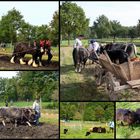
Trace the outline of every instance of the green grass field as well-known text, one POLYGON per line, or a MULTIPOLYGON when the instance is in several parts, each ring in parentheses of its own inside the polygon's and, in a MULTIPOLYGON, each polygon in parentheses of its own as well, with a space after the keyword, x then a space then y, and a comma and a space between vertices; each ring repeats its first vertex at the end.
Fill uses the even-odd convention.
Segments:
MULTIPOLYGON (((131 39, 129 38, 118 38, 117 37, 116 42, 123 42, 123 43, 127 42, 127 43, 131 42, 131 39)), ((113 41, 113 39, 111 38, 107 39, 109 38, 104 38, 102 39, 97 39, 97 41, 102 43, 107 42, 108 43, 113 41)), ((61 40, 61 46, 64 47, 68 46, 68 41, 67 40, 63 40, 62 42, 61 40)), ((86 39, 82 40, 84 46, 88 46, 89 42, 90 39, 86 39)), ((139 46, 140 46, 140 39, 134 39, 133 42, 134 43, 139 46)), ((74 40, 70 40, 70 46, 73 46, 74 42, 74 40)))
MULTIPOLYGON (((132 128, 127 126, 118 126, 117 124, 116 131, 116 138, 130 139, 134 138, 132 139, 136 139, 140 138, 140 124, 135 124, 133 128, 135 129, 133 131, 132 128)), ((116 105, 117 110, 119 108, 129 109, 134 111, 138 108, 140 108, 140 102, 117 102, 116 105)))
POLYGON ((97 86, 96 88, 95 83, 94 76, 91 75, 93 75, 94 65, 87 65, 85 69, 80 73, 76 73, 74 70, 74 68, 72 56, 72 47, 61 47, 60 50, 60 62, 61 66, 60 73, 60 82, 61 86, 60 91, 60 95, 61 101, 84 101, 101 100, 107 100, 109 99, 107 95, 101 90, 103 89, 97 89, 97 86))
POLYGON ((106 125, 106 123, 92 122, 86 122, 78 121, 62 122, 61 120, 60 127, 60 138, 63 139, 77 139, 75 138, 80 139, 80 138, 83 139, 113 139, 114 137, 114 133, 109 132, 109 128, 106 125), (96 126, 99 127, 97 126, 105 127, 108 132, 109 133, 92 133, 88 136, 85 136, 86 132, 91 128, 94 127, 96 126), (64 128, 67 128, 68 129, 68 133, 66 134, 63 133, 64 128))
MULTIPOLYGON (((32 107, 33 103, 33 101, 28 102, 24 101, 19 101, 21 102, 13 102, 13 105, 11 106, 22 107, 32 107)), ((42 102, 41 104, 43 109, 47 109, 52 107, 53 109, 53 105, 58 103, 56 102, 57 103, 51 102, 42 102)), ((0 102, 0 107, 5 106, 5 103, 4 102, 0 102)), ((10 103, 9 104, 10 106, 10 103)))

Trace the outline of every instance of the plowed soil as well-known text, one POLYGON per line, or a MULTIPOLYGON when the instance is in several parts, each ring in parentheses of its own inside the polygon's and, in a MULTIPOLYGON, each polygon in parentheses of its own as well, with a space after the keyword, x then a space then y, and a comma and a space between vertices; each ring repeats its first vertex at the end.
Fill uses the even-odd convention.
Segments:
POLYGON ((12 138, 17 139, 59 139, 59 131, 58 126, 54 125, 52 125, 44 123, 41 123, 37 126, 33 126, 31 127, 27 125, 20 125, 16 127, 12 124, 6 124, 6 126, 0 125, 0 139, 11 139, 9 138, 14 139, 12 138))
POLYGON ((21 65, 19 62, 19 60, 17 60, 15 64, 10 63, 11 56, 1 55, 0 56, 0 70, 58 70, 59 68, 59 62, 55 61, 52 61, 48 66, 46 63, 46 59, 45 61, 43 60, 42 62, 43 66, 39 67, 33 67, 28 65, 27 63, 29 59, 25 58, 24 60, 26 63, 25 65, 21 65))

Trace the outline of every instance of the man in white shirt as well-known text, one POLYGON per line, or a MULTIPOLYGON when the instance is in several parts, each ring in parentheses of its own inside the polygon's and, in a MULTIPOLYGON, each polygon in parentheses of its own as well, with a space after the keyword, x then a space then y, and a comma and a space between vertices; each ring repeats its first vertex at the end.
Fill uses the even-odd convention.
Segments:
POLYGON ((82 41, 80 40, 82 40, 84 36, 83 35, 79 35, 78 38, 75 39, 74 46, 73 47, 78 49, 82 47, 83 47, 82 41))
POLYGON ((114 127, 114 121, 110 121, 109 124, 110 131, 111 129, 113 133, 114 127))
POLYGON ((93 39, 90 41, 90 44, 88 48, 89 51, 95 51, 95 52, 99 51, 100 47, 99 43, 95 41, 97 40, 93 39))
POLYGON ((90 44, 88 48, 88 50, 90 53, 90 58, 94 60, 95 59, 97 59, 97 55, 98 55, 100 50, 100 46, 98 42, 94 39, 93 38, 90 42, 90 44))
POLYGON ((33 104, 33 108, 35 111, 35 116, 36 114, 35 118, 35 122, 37 126, 39 123, 39 119, 41 115, 40 110, 39 99, 36 99, 33 104))

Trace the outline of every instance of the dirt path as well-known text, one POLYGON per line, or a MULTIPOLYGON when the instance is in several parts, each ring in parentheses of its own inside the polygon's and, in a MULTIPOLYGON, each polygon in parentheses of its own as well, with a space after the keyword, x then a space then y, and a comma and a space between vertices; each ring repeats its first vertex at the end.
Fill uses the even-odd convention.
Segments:
POLYGON ((2 125, 0 125, 0 139, 11 138, 11 139, 14 138, 18 139, 16 138, 32 139, 58 139, 59 137, 59 131, 58 126, 54 125, 46 124, 47 123, 43 123, 38 126, 32 126, 32 127, 21 125, 17 127, 13 127, 15 126, 11 124, 7 124, 5 127, 2 125))
MULTIPOLYGON (((59 62, 55 61, 52 61, 50 65, 46 65, 46 61, 43 60, 43 65, 44 66, 40 67, 35 68, 26 64, 27 65, 23 65, 19 64, 19 61, 18 61, 14 64, 10 63, 10 61, 11 57, 6 55, 0 55, 0 70, 58 70, 59 68, 59 62)), ((27 64, 28 59, 25 59, 25 60, 27 64)))

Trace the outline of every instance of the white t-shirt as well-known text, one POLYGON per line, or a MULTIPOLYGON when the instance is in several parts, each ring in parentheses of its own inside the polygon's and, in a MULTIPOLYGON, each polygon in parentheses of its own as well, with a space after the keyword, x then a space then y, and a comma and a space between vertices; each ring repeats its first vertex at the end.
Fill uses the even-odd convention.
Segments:
POLYGON ((74 45, 74 48, 78 48, 82 47, 82 41, 80 39, 76 38, 74 45))
POLYGON ((110 122, 109 123, 109 127, 114 128, 114 122, 112 121, 110 122))
POLYGON ((95 42, 94 43, 89 45, 88 50, 91 51, 93 51, 91 50, 97 51, 100 47, 99 43, 95 42))
POLYGON ((36 100, 33 104, 33 109, 39 113, 40 111, 40 106, 38 102, 37 104, 36 100))

